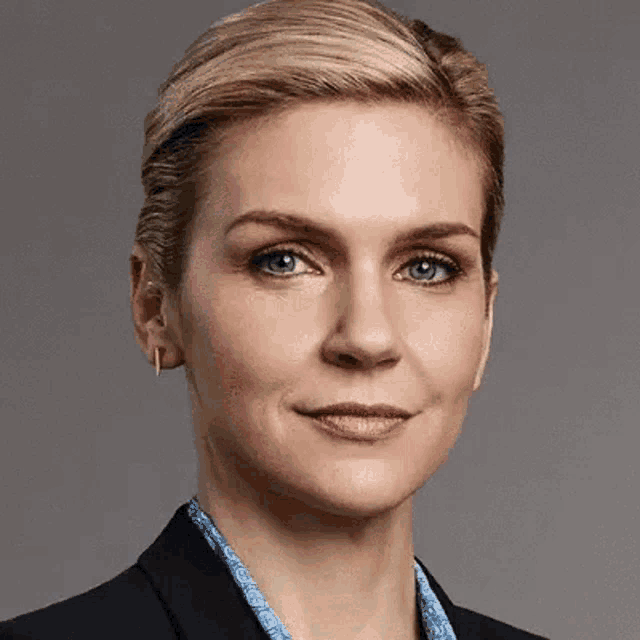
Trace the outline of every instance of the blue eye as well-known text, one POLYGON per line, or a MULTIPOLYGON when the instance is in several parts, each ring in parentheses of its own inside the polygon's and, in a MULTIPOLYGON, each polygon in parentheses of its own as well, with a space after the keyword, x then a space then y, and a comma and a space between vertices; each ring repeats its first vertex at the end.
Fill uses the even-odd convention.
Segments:
MULTIPOLYGON (((401 270, 409 270, 409 278, 401 278, 401 280, 414 280, 419 286, 430 287, 450 286, 462 274, 462 270, 454 260, 443 255, 427 253, 420 255, 404 265, 401 270)), ((285 279, 308 273, 319 273, 318 269, 308 269, 299 273, 295 273, 296 267, 300 264, 313 264, 311 258, 299 248, 281 247, 255 257, 250 261, 254 270, 267 277, 285 279)))
MULTIPOLYGON (((252 261, 255 267, 262 271, 261 265, 266 265, 277 274, 291 274, 295 267, 295 263, 302 256, 292 251, 284 250, 280 250, 259 256, 252 261)), ((269 275, 274 275, 272 274, 266 273, 269 275)))
POLYGON ((424 256, 408 264, 410 275, 420 282, 428 286, 435 282, 439 284, 447 283, 459 275, 460 270, 458 266, 448 260, 439 259, 432 256, 424 256))

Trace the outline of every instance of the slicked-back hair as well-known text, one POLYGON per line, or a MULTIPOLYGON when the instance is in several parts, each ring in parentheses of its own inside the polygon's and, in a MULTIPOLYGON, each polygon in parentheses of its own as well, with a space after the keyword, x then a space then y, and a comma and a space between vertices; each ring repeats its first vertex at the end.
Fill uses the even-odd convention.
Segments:
POLYGON ((489 86, 486 67, 466 50, 457 38, 432 30, 423 21, 408 19, 375 0, 268 0, 217 21, 196 39, 159 89, 157 103, 145 119, 145 141, 141 174, 145 196, 135 232, 135 241, 146 250, 157 283, 176 293, 181 286, 190 226, 197 206, 198 181, 206 159, 209 163, 237 124, 275 116, 295 106, 315 102, 345 102, 410 104, 425 107, 425 113, 446 124, 459 141, 479 159, 483 170, 485 203, 481 239, 485 291, 490 277, 494 252, 504 208, 503 166, 504 160, 504 125, 497 101, 489 86))

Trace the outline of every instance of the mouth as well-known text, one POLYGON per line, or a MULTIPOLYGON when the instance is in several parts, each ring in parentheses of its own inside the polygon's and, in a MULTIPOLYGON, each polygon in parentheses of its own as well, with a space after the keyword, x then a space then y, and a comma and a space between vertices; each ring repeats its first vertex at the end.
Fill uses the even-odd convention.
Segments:
POLYGON ((313 421, 314 425, 322 430, 342 439, 373 442, 388 438, 393 434, 406 422, 406 418, 364 418, 352 416, 336 415, 307 416, 313 421))
POLYGON ((298 413, 311 416, 332 415, 353 416, 363 418, 370 418, 407 419, 413 416, 414 414, 394 406, 385 404, 367 405, 351 402, 333 404, 317 409, 311 409, 309 410, 294 408, 298 413))
POLYGON ((377 405, 369 406, 351 403, 347 404, 333 405, 318 410, 310 411, 295 410, 296 412, 309 418, 313 421, 314 426, 336 437, 351 440, 372 442, 388 438, 396 432, 413 414, 389 405, 377 405))

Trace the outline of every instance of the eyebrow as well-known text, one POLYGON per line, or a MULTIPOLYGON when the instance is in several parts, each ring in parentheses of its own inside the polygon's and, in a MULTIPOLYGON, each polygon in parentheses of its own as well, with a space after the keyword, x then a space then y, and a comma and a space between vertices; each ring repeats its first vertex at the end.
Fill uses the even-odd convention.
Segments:
MULTIPOLYGON (((295 231, 310 235, 321 236, 327 238, 334 238, 335 234, 329 227, 301 215, 274 210, 255 209, 238 216, 226 227, 224 234, 225 238, 234 228, 244 224, 255 223, 276 227, 281 229, 295 231)), ((425 239, 438 239, 456 235, 468 235, 480 240, 479 234, 473 229, 467 225, 462 223, 438 222, 419 227, 396 235, 395 243, 405 243, 425 239)))

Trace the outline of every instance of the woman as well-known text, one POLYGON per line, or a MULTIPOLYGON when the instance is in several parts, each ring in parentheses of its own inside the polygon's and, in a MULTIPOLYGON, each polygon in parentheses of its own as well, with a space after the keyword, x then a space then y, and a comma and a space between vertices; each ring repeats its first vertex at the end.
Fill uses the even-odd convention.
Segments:
POLYGON ((454 605, 412 550, 412 496, 445 460, 459 433, 471 394, 478 388, 487 361, 498 278, 491 262, 503 208, 503 125, 483 67, 454 39, 366 0, 271 0, 215 24, 193 43, 160 91, 158 104, 148 116, 142 174, 146 198, 139 218, 131 261, 131 302, 137 342, 157 371, 184 365, 190 391, 199 462, 198 490, 131 569, 88 592, 2 624, 2 637, 57 638, 386 638, 533 638, 537 636, 454 605))

